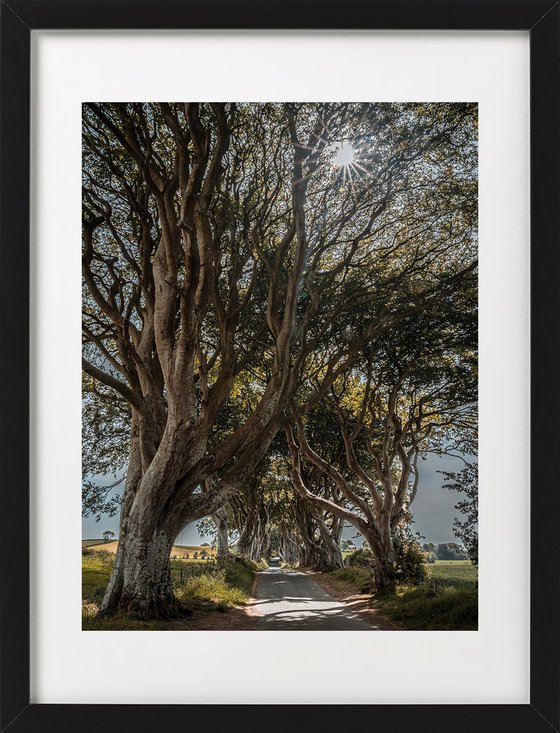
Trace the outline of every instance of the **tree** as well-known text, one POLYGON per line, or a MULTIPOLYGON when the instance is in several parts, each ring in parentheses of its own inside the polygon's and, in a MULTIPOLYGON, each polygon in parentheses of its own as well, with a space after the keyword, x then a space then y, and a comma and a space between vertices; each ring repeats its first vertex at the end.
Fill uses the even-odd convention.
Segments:
POLYGON ((431 331, 420 317, 394 330, 390 339, 381 338, 373 345, 362 365, 335 382, 328 399, 329 408, 337 419, 344 446, 344 464, 338 468, 309 442, 304 421, 296 418, 297 440, 290 426, 285 430, 292 457, 292 480, 300 495, 316 505, 328 509, 353 525, 364 536, 372 551, 377 591, 393 591, 398 574, 399 539, 411 518, 410 509, 415 499, 419 483, 419 457, 432 447, 443 445, 450 434, 457 440, 461 430, 470 435, 476 422, 476 370, 472 355, 476 348, 476 330, 472 328, 473 307, 463 310, 469 294, 473 294, 473 285, 466 280, 456 294, 455 303, 447 298, 438 318, 433 310, 430 316, 431 331), (340 491, 344 503, 333 502, 312 491, 303 474, 302 457, 321 471, 340 491))
POLYGON ((465 497, 454 506, 465 518, 461 520, 454 517, 454 533, 466 549, 469 558, 474 565, 478 567, 478 463, 467 463, 460 472, 445 472, 445 478, 444 488, 462 493, 465 497))
POLYGON ((433 543, 423 543, 422 548, 427 555, 428 560, 427 561, 432 564, 436 562, 437 558, 437 546, 433 543))
POLYGON ((83 378, 82 423, 82 512, 84 517, 95 516, 98 523, 102 514, 113 516, 119 511, 121 498, 119 494, 110 494, 124 483, 129 443, 129 418, 125 404, 103 397, 93 380, 84 373, 83 378))
POLYGON ((144 618, 173 615, 176 611, 168 557, 175 538, 185 524, 218 511, 251 474, 286 421, 286 410, 311 375, 314 386, 298 404, 303 414, 327 394, 334 381, 349 368, 367 343, 427 307, 473 264, 469 257, 454 259, 455 269, 430 267, 452 247, 468 250, 476 201, 473 166, 475 108, 471 105, 252 105, 188 104, 90 104, 83 107, 83 362, 86 395, 116 406, 128 425, 128 450, 125 486, 121 506, 120 543, 100 615, 124 612, 144 618), (359 168, 333 166, 332 145, 351 136, 361 146, 359 168), (230 400, 239 385, 251 381, 258 399, 250 410, 230 415, 230 400), (429 228, 434 244, 421 250, 409 242, 429 228))
POLYGON ((465 560, 469 558, 464 548, 456 543, 442 543, 437 545, 437 558, 440 560, 465 560))
POLYGON ((106 531, 104 532, 103 533, 103 538, 105 543, 106 543, 113 539, 115 535, 115 533, 111 531, 106 531))
POLYGON ((221 506, 212 514, 212 518, 216 526, 217 536, 217 557, 220 559, 224 559, 228 558, 230 554, 229 551, 228 530, 227 519, 228 514, 225 506, 221 506))

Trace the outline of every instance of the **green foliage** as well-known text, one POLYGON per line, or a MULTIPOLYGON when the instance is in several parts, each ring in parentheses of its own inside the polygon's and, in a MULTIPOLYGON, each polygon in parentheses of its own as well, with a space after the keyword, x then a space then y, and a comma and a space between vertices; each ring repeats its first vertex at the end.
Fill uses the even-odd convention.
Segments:
POLYGON ((82 381, 82 512, 84 517, 95 516, 98 522, 102 515, 114 516, 120 508, 120 495, 113 492, 124 483, 130 440, 130 409, 124 402, 111 398, 110 393, 84 373, 82 381))
POLYGON ((373 553, 368 547, 364 546, 356 550, 348 555, 347 562, 350 567, 366 568, 370 570, 372 569, 373 559, 373 553))
POLYGON ((478 565, 478 463, 467 464, 460 472, 455 473, 445 472, 445 482, 443 488, 459 492, 466 496, 454 507, 464 516, 463 520, 454 518, 454 534, 465 546, 469 558, 474 565, 478 565))
POLYGON ((437 560, 464 560, 469 558, 464 548, 460 545, 456 543, 442 543, 438 545, 437 554, 437 560))
POLYGON ((203 569, 199 565, 199 571, 193 570, 190 575, 177 592, 178 597, 184 602, 191 605, 194 601, 199 608, 201 601, 205 607, 214 606, 219 610, 225 611, 236 605, 245 603, 250 599, 256 567, 250 560, 234 560, 222 561, 203 569))
POLYGON ((415 540, 409 538, 398 545, 397 559, 396 578, 397 583, 406 584, 418 585, 426 581, 430 577, 430 572, 427 564, 427 555, 415 540))
POLYGON ((432 557, 434 561, 440 560, 453 561, 460 561, 467 560, 469 557, 467 552, 464 547, 456 543, 441 543, 437 545, 430 543, 426 543, 422 545, 422 549, 427 555, 429 563, 431 562, 430 557, 432 557))
MULTIPOLYGON (((408 533, 402 533, 397 544, 397 564, 395 574, 396 582, 404 584, 419 584, 424 582, 430 577, 430 572, 427 566, 427 555, 412 536, 408 533)), ((348 555, 347 563, 350 568, 363 568, 373 573, 373 552, 365 546, 348 555)))

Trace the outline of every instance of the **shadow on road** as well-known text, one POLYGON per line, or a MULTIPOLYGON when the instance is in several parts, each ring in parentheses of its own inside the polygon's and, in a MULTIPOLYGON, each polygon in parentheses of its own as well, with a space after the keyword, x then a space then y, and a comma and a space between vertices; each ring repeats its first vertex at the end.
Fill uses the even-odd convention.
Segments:
POLYGON ((311 577, 301 571, 272 568, 258 573, 256 596, 251 604, 259 618, 257 629, 262 630, 374 630, 383 628, 370 623, 352 610, 348 605, 332 597, 311 577))

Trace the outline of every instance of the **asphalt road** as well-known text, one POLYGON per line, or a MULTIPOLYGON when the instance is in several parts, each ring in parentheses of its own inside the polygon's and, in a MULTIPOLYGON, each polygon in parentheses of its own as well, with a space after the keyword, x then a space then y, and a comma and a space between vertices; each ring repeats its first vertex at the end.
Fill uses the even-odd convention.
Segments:
POLYGON ((257 630, 372 630, 373 626, 348 608, 344 602, 333 598, 308 575, 300 571, 272 568, 259 572, 254 600, 252 605, 255 613, 259 616, 257 630))

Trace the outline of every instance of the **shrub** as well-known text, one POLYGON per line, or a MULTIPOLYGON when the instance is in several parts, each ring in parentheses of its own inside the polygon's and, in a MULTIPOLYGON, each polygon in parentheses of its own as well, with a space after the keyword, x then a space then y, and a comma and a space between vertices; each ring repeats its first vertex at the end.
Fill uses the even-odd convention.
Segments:
POLYGON ((351 553, 347 558, 348 566, 353 567, 369 568, 370 570, 373 566, 373 554, 371 550, 365 546, 351 553))
MULTIPOLYGON (((395 573, 395 582, 402 584, 412 584, 417 585, 426 581, 430 576, 430 572, 426 565, 428 557, 413 537, 406 535, 397 538, 396 544, 397 558, 395 573)), ((347 561, 349 567, 362 568, 374 572, 374 556, 371 550, 364 546, 349 555, 347 561)))
POLYGON ((402 584, 409 584, 418 585, 426 581, 430 576, 430 571, 426 564, 428 559, 426 554, 415 540, 406 540, 398 546, 397 553, 397 558, 396 581, 402 584))
POLYGON ((178 595, 184 602, 201 601, 208 601, 213 602, 218 610, 224 611, 235 605, 244 603, 250 598, 256 565, 249 560, 238 558, 231 560, 220 561, 208 566, 188 566, 188 577, 180 588, 178 595))

